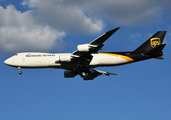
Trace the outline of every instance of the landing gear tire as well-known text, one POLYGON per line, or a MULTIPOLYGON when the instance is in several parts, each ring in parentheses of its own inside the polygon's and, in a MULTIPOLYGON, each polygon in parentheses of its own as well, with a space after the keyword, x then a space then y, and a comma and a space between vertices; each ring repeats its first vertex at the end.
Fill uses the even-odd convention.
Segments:
POLYGON ((22 74, 21 69, 21 67, 18 67, 19 71, 20 76, 22 74))

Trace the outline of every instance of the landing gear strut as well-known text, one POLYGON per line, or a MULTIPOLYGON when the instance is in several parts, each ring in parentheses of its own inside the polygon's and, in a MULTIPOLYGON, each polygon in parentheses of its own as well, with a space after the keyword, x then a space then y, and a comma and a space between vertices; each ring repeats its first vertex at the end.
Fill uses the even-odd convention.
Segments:
POLYGON ((87 66, 83 66, 79 64, 78 63, 78 67, 77 65, 79 72, 78 73, 81 77, 82 78, 85 76, 81 73, 85 72, 83 73, 88 74, 90 73, 89 67, 87 66))
POLYGON ((83 73, 81 65, 78 65, 78 68, 79 72, 78 73, 81 77, 82 79, 83 77, 82 71, 83 73))
POLYGON ((21 67, 18 67, 19 71, 20 76, 22 74, 21 67))

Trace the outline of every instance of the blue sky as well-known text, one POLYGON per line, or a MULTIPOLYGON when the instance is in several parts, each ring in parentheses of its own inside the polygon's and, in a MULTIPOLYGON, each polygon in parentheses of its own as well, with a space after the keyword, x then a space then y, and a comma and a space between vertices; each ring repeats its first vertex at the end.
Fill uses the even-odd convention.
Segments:
POLYGON ((127 1, 123 0, 94 0, 90 1, 84 0, 76 1, 78 0, 15 0, 15 2, 11 0, 0 0, 0 70, 1 74, 0 87, 0 120, 9 120, 13 119, 20 120, 47 120, 51 119, 66 120, 95 120, 93 119, 103 120, 170 120, 171 106, 171 80, 170 74, 171 28, 171 15, 169 6, 171 2, 166 0, 161 1, 157 0, 131 0, 127 1), (168 44, 164 49, 164 60, 159 60, 153 59, 116 67, 102 67, 97 69, 120 74, 122 74, 117 76, 101 76, 91 81, 83 81, 79 76, 69 79, 63 77, 63 70, 55 69, 22 69, 23 73, 20 77, 18 73, 18 69, 10 67, 4 64, 4 60, 17 52, 35 51, 46 52, 71 52, 75 51, 78 44, 88 43, 107 31, 119 26, 121 27, 117 32, 106 41, 102 51, 130 51, 135 49, 144 42, 152 35, 158 31, 166 30, 167 32, 164 42, 168 44))

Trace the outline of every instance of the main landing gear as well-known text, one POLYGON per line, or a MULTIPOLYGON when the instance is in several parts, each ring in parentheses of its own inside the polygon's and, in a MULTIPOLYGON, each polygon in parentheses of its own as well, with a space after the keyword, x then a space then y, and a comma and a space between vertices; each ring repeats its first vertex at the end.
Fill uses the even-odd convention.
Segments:
POLYGON ((81 77, 82 79, 84 77, 83 72, 86 74, 88 73, 89 75, 90 71, 88 66, 81 66, 80 63, 77 67, 79 71, 78 73, 81 77))
POLYGON ((22 74, 21 67, 18 67, 19 71, 20 76, 22 74))

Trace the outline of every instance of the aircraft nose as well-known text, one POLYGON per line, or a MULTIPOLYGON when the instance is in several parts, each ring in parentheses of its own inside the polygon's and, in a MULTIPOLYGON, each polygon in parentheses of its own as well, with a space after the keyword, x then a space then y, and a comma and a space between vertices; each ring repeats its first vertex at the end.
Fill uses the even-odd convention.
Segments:
POLYGON ((9 59, 8 59, 3 62, 8 65, 9 65, 10 61, 9 63, 9 59))
POLYGON ((12 65, 12 60, 13 59, 9 58, 3 62, 7 65, 12 65))

